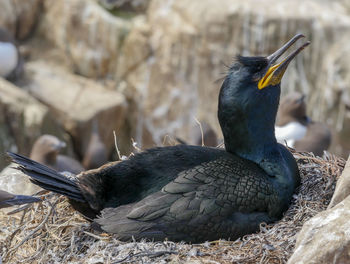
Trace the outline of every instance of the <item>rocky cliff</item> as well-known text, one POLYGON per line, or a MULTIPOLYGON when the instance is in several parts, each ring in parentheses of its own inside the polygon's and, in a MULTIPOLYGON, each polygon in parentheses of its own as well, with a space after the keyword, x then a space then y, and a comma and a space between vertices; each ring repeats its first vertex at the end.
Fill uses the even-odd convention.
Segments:
POLYGON ((348 59, 349 49, 346 43, 350 34, 350 12, 346 1, 286 0, 281 1, 265 0, 230 1, 198 0, 194 1, 174 0, 132 1, 127 5, 122 1, 66 0, 29 1, 25 5, 13 0, 0 2, 1 24, 20 38, 30 38, 25 44, 26 51, 32 54, 30 60, 48 62, 52 65, 58 64, 69 72, 81 75, 110 89, 122 93, 128 102, 128 109, 123 128, 118 128, 126 138, 134 138, 139 146, 146 147, 162 144, 166 135, 182 138, 189 142, 194 142, 194 131, 199 129, 194 118, 207 122, 221 135, 216 116, 217 98, 221 79, 236 54, 269 54, 296 33, 303 32, 312 43, 309 49, 292 64, 282 83, 284 94, 294 90, 301 91, 307 95, 308 111, 313 119, 325 122, 333 129, 334 138, 331 152, 346 156, 350 148, 347 138, 350 133, 350 87, 348 59), (44 42, 47 48, 41 49, 44 42))

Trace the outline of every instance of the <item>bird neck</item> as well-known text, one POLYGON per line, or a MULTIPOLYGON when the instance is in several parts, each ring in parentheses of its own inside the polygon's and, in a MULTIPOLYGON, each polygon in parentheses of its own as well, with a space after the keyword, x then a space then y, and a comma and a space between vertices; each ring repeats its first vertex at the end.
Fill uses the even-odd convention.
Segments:
POLYGON ((252 124, 248 120, 239 128, 227 131, 223 130, 224 142, 226 151, 233 153, 239 156, 253 161, 259 163, 268 153, 272 152, 278 145, 274 133, 274 126, 269 126, 266 124, 262 125, 252 124))
POLYGON ((241 96, 238 98, 233 94, 228 94, 229 92, 222 90, 220 93, 218 117, 223 134, 226 151, 233 153, 243 158, 248 159, 256 163, 260 164, 263 159, 271 153, 275 152, 278 147, 274 132, 275 121, 278 107, 280 92, 280 87, 279 86, 264 88, 267 90, 258 90, 254 95, 254 99, 250 93, 246 98, 241 96))
MULTIPOLYGON (((299 185, 300 181, 297 165, 291 153, 283 146, 277 143, 275 136, 274 129, 277 110, 278 108, 280 87, 270 87, 264 89, 278 89, 278 92, 274 91, 265 91, 265 93, 257 93, 258 98, 253 99, 253 102, 260 102, 260 104, 244 103, 247 98, 237 98, 237 100, 232 100, 236 97, 231 97, 230 101, 227 101, 227 94, 219 98, 219 104, 218 119, 223 132, 225 147, 226 151, 258 164, 267 174, 273 177, 276 187, 282 196, 289 197, 293 192, 295 187, 299 185)), ((288 198, 283 206, 287 206, 289 202, 288 198)))

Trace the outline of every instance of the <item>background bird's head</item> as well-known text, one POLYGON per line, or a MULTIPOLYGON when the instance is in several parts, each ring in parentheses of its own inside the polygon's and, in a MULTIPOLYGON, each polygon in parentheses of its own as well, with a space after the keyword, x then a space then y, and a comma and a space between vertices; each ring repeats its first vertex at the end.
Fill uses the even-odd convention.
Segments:
POLYGON ((260 156, 261 152, 265 150, 266 146, 276 142, 274 134, 274 128, 280 95, 280 82, 289 64, 297 54, 307 46, 310 42, 305 43, 277 64, 277 61, 286 50, 293 45, 296 41, 304 36, 299 34, 294 37, 287 43, 275 52, 267 57, 248 57, 238 56, 230 68, 220 90, 218 118, 224 135, 226 150, 248 158, 249 155, 256 155, 260 156))
POLYGON ((31 151, 30 158, 36 161, 43 163, 47 165, 52 165, 56 162, 56 158, 61 149, 65 147, 66 146, 65 142, 64 142, 60 140, 56 137, 51 135, 46 134, 39 137, 35 142, 33 146, 31 151))

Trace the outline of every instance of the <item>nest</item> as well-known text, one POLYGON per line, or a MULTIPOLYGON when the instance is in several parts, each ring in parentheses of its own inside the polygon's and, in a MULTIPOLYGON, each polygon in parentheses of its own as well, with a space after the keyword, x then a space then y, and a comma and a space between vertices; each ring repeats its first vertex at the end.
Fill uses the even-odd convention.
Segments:
POLYGON ((0 231, 0 248, 3 261, 9 263, 165 263, 169 262, 174 263, 286 263, 293 251, 296 240, 296 236, 305 221, 327 208, 334 191, 337 180, 346 164, 343 159, 328 154, 323 158, 319 158, 307 153, 293 153, 298 163, 302 179, 302 183, 293 198, 291 206, 280 221, 271 225, 261 224, 259 233, 247 235, 235 241, 220 240, 197 244, 175 243, 170 241, 158 242, 143 241, 126 243, 117 240, 113 235, 97 233, 90 228, 90 224, 71 208, 68 202, 64 197, 49 193, 43 194, 43 202, 31 205, 24 209, 17 209, 16 213, 9 215, 0 211, 1 226, 0 231))

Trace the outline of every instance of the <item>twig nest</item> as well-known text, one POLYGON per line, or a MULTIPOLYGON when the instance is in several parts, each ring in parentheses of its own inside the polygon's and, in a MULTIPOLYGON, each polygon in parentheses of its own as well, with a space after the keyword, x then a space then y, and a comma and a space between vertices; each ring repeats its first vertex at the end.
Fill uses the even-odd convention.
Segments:
POLYGON ((175 243, 170 241, 158 242, 143 241, 127 243, 118 241, 111 235, 94 231, 90 227, 89 223, 73 210, 65 198, 50 193, 46 195, 42 203, 31 205, 28 210, 11 215, 0 212, 1 225, 0 232, 1 255, 4 262, 13 263, 47 263, 51 262, 64 263, 74 262, 85 263, 164 263, 168 261, 175 263, 195 263, 199 261, 209 261, 213 263, 231 263, 235 262, 248 263, 286 263, 293 252, 296 241, 296 236, 306 221, 320 212, 326 209, 332 197, 337 180, 345 165, 345 161, 335 156, 329 155, 324 158, 319 158, 307 153, 294 153, 301 172, 302 183, 294 196, 291 206, 280 221, 272 225, 262 224, 259 233, 248 235, 235 241, 226 241, 222 240, 196 244, 175 243))

